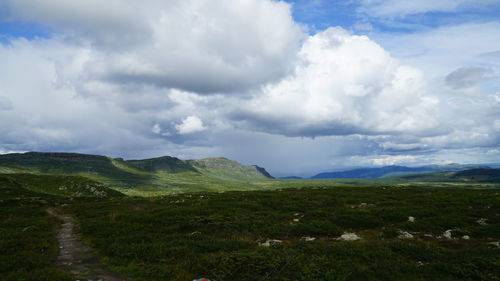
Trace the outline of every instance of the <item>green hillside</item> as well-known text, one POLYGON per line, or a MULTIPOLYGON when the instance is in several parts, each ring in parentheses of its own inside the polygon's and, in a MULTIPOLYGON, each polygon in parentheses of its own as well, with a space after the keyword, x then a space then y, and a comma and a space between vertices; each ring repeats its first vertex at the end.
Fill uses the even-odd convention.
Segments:
POLYGON ((31 153, 1 156, 0 193, 0 276, 7 281, 25 280, 29 281, 48 280, 61 281, 88 280, 60 270, 54 262, 59 254, 57 230, 62 222, 47 213, 48 207, 78 220, 77 233, 95 252, 102 264, 116 273, 134 280, 192 280, 205 277, 215 280, 273 280, 277 281, 296 280, 498 280, 499 202, 498 189, 498 170, 480 169, 458 172, 429 174, 411 178, 367 179, 275 180, 259 167, 242 165, 226 158, 212 158, 186 161, 171 157, 129 161, 92 155, 31 153), (127 197, 123 195, 160 196, 152 198, 127 197))
POLYGON ((261 187, 260 182, 268 180, 272 178, 264 169, 256 166, 246 166, 225 158, 210 158, 198 160, 181 160, 177 158, 168 156, 141 160, 124 160, 120 158, 111 158, 103 156, 72 153, 49 153, 29 152, 23 153, 0 155, 0 173, 10 174, 15 173, 24 173, 40 175, 79 176, 130 195, 161 195, 195 191, 213 191, 257 189, 261 187))
MULTIPOLYGON (((496 188, 500 182, 497 169, 475 169, 457 172, 445 172, 402 176, 398 177, 378 179, 344 179, 276 180, 263 168, 256 166, 247 166, 226 158, 209 158, 194 160, 184 160, 167 156, 149 159, 137 160, 127 160, 102 156, 71 153, 50 153, 28 152, 30 153, 0 155, 0 174, 25 174, 58 176, 62 178, 54 178, 54 182, 63 182, 67 176, 74 176, 75 185, 79 186, 73 194, 86 193, 80 188, 87 185, 87 181, 100 188, 110 188, 125 194, 135 196, 153 196, 168 195, 189 192, 213 191, 217 192, 235 190, 242 191, 286 188, 302 186, 332 186, 361 185, 365 186, 382 185, 392 186, 405 185, 428 187, 439 187, 462 188, 472 187, 483 188, 496 188)), ((49 184, 45 185, 44 189, 50 189, 52 194, 61 194, 63 190, 55 190, 64 184, 56 183, 51 190, 49 184)), ((67 191, 68 195, 74 191, 67 191)))
POLYGON ((163 171, 171 173, 192 172, 197 172, 197 170, 186 162, 177 158, 168 156, 141 160, 135 160, 121 161, 126 165, 130 166, 142 171, 154 173, 155 172, 163 171))
POLYGON ((121 193, 106 187, 101 183, 79 176, 40 175, 30 174, 0 174, 0 185, 23 189, 39 193, 72 197, 96 197, 100 198, 109 197, 120 197, 125 196, 121 193))
POLYGON ((263 180, 273 178, 272 176, 268 174, 265 170, 257 166, 245 166, 235 161, 225 158, 204 158, 206 159, 192 160, 186 161, 198 170, 205 174, 208 174, 222 179, 233 180, 248 180, 246 181, 263 180))
POLYGON ((471 182, 482 183, 500 183, 500 169, 471 169, 469 170, 460 171, 454 172, 447 172, 433 173, 414 175, 410 175, 401 177, 402 179, 414 181, 427 182, 446 182, 467 183, 471 182))

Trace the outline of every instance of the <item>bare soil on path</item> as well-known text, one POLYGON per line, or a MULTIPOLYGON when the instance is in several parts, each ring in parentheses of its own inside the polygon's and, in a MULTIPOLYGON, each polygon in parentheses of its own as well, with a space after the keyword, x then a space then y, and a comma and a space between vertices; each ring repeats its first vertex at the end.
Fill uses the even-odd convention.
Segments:
POLYGON ((80 238, 80 236, 78 232, 79 226, 75 218, 68 215, 62 214, 57 210, 49 207, 46 211, 50 214, 60 219, 63 223, 57 235, 60 251, 56 261, 57 267, 71 274, 77 278, 74 280, 87 281, 130 281, 131 279, 123 277, 111 271, 103 265, 99 258, 93 249, 85 244, 80 238))

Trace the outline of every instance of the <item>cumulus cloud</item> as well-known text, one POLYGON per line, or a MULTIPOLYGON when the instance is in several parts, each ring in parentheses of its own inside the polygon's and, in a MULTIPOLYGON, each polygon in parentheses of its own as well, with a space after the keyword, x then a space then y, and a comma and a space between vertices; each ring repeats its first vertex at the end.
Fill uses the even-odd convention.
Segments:
POLYGON ((184 89, 202 94, 218 92, 241 92, 242 89, 256 87, 263 83, 279 79, 289 70, 302 35, 302 28, 293 21, 289 4, 267 0, 223 0, 219 1, 199 0, 178 1, 180 0, 138 2, 133 0, 89 1, 70 2, 62 0, 31 1, 27 0, 6 0, 12 18, 34 21, 51 26, 59 37, 75 44, 86 45, 93 54, 81 62, 84 73, 80 78, 110 81, 121 84, 151 84, 159 87, 184 89))
POLYGON ((206 129, 202 121, 199 117, 192 115, 193 116, 189 116, 182 120, 183 121, 179 124, 175 125, 175 127, 178 133, 182 135, 184 134, 188 134, 202 131, 206 129))
POLYGON ((439 102, 437 98, 425 94, 421 72, 417 69, 401 64, 375 42, 364 36, 353 35, 340 28, 331 28, 312 36, 304 43, 299 55, 299 61, 293 73, 278 83, 269 86, 245 108, 238 110, 234 117, 265 131, 292 136, 308 136, 393 133, 398 132, 423 132, 434 129, 438 124, 434 118, 439 102))
MULTIPOLYGON (((52 27, 52 37, 32 40, 12 39, 0 49, 0 152, 36 150, 49 151, 72 151, 138 158, 170 155, 185 158, 224 156, 249 164, 265 166, 274 173, 307 175, 326 170, 333 166, 403 164, 466 159, 495 159, 500 141, 500 90, 493 80, 485 79, 500 70, 495 58, 500 40, 491 36, 499 27, 498 23, 471 24, 441 28, 416 34, 373 38, 352 34, 341 28, 333 28, 305 37, 299 24, 293 21, 288 3, 267 0, 185 0, 152 1, 112 0, 107 2, 47 0, 39 1, 7 0, 2 2, 10 20, 25 20, 52 27), (470 85, 477 94, 464 95, 456 88, 470 85)), ((358 30, 370 27, 359 25, 358 30)))
POLYGON ((452 72, 446 76, 445 80, 448 85, 456 89, 467 88, 473 87, 480 83, 493 77, 494 72, 491 68, 477 67, 464 67, 457 69, 452 72))

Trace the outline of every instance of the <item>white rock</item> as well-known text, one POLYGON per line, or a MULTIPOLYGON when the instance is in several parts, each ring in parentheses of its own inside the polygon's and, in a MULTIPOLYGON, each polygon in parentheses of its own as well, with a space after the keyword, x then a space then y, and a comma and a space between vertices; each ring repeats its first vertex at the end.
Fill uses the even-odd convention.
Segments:
POLYGON ((269 239, 262 243, 259 243, 259 246, 270 247, 271 245, 283 243, 282 242, 281 240, 273 239, 269 239))
POLYGON ((496 241, 497 242, 493 242, 487 243, 490 245, 494 246, 498 248, 500 248, 500 242, 496 241))
POLYGON ((409 216, 408 218, 408 222, 412 222, 411 223, 415 222, 415 218, 413 216, 409 216))
POLYGON ((486 222, 488 220, 485 218, 480 218, 480 219, 476 221, 479 225, 484 226, 488 225, 487 224, 486 222))
POLYGON ((362 238, 357 235, 358 234, 352 233, 345 233, 338 238, 339 240, 348 241, 354 241, 359 240, 362 238))
POLYGON ((314 237, 303 237, 300 239, 307 242, 311 241, 315 241, 317 239, 314 237))
POLYGON ((466 235, 462 236, 462 239, 464 240, 468 240, 471 238, 469 237, 471 236, 466 235))
POLYGON ((295 218, 297 219, 293 219, 293 222, 299 222, 301 220, 299 219, 295 218))
POLYGON ((452 230, 446 230, 443 234, 442 236, 445 238, 450 239, 452 239, 452 230))
POLYGON ((413 239, 414 237, 411 233, 404 231, 399 231, 399 233, 398 238, 401 239, 413 239))

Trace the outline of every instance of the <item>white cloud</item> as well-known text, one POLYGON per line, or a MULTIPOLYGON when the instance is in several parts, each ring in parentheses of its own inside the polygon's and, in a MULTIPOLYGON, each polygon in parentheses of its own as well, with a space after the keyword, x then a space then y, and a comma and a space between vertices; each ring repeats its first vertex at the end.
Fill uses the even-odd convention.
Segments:
POLYGON ((248 112, 238 118, 249 120, 261 129, 273 133, 295 136, 343 135, 354 134, 376 134, 391 132, 421 132, 434 129, 438 124, 434 117, 439 102, 438 98, 425 94, 422 75, 418 69, 402 65, 380 46, 365 36, 355 36, 340 28, 330 28, 311 37, 305 42, 299 54, 299 61, 293 74, 278 83, 266 87, 262 96, 257 96, 247 108, 240 109, 248 112))
POLYGON ((161 130, 162 132, 160 125, 158 124, 154 124, 151 130, 153 133, 157 134, 161 134, 161 130))
POLYGON ((8 97, 4 96, 0 96, 0 111, 4 110, 5 111, 14 109, 11 101, 8 97))
POLYGON ((352 27, 353 30, 358 31, 365 32, 369 31, 373 31, 374 29, 373 25, 368 22, 358 21, 360 22, 356 22, 352 27))
POLYGON ((182 120, 183 121, 179 124, 175 125, 175 127, 179 134, 183 135, 184 134, 188 134, 198 132, 200 132, 206 129, 202 121, 199 117, 192 115, 194 116, 189 116, 182 120))
POLYGON ((461 8, 466 8, 472 5, 487 5, 497 3, 499 2, 496 0, 485 0, 481 1, 471 0, 441 0, 437 1, 433 0, 420 0, 416 1, 398 0, 361 0, 361 5, 358 11, 373 17, 382 17, 389 18, 404 17, 409 15, 420 14, 430 12, 451 12, 456 11, 461 8))
POLYGON ((161 87, 183 89, 199 93, 230 92, 242 92, 242 89, 256 87, 263 83, 279 79, 289 70, 302 37, 301 27, 293 21, 289 3, 266 0, 222 0, 218 1, 202 0, 158 0, 143 2, 128 0, 115 0, 103 2, 95 0, 72 2, 61 0, 30 1, 26 0, 6 0, 13 18, 39 22, 51 26, 59 37, 71 43, 87 46, 91 53, 81 64, 83 72, 79 79, 103 80, 121 84, 151 84, 161 87))
POLYGON ((466 91, 446 85, 446 76, 458 69, 490 69, 494 73, 500 73, 500 64, 496 57, 500 40, 493 35, 499 28, 499 22, 450 26, 408 35, 367 37, 353 35, 340 28, 332 28, 305 38, 298 24, 291 18, 289 5, 282 2, 263 0, 182 1, 178 0, 137 2, 132 0, 90 1, 73 2, 58 0, 26 1, 7 0, 14 20, 29 20, 52 26, 53 38, 32 40, 14 39, 0 48, 0 151, 74 151, 137 158, 167 155, 189 158, 224 156, 248 163, 269 167, 271 171, 305 175, 328 170, 333 166, 420 163, 433 161, 493 159, 500 142, 500 95, 497 78, 486 79, 468 71, 463 75, 453 75, 452 84, 471 85, 466 91))
POLYGON ((374 165, 380 166, 395 165, 400 165, 402 164, 407 165, 415 162, 419 158, 418 157, 411 155, 397 155, 393 156, 389 155, 385 155, 387 156, 376 157, 372 159, 374 165))
POLYGON ((448 74, 445 78, 447 85, 456 89, 466 88, 470 88, 477 85, 486 80, 493 78, 494 71, 490 68, 478 67, 461 67, 448 74))
POLYGON ((447 26, 411 33, 397 35, 391 34, 380 34, 374 35, 375 40, 406 64, 425 70, 427 76, 431 78, 439 77, 442 78, 451 72, 459 68, 464 67, 479 66, 492 68, 494 71, 500 67, 500 60, 494 58, 491 54, 495 53, 500 45, 500 37, 490 35, 497 33, 500 28, 500 21, 491 21, 493 22, 475 23, 467 23, 447 26))

